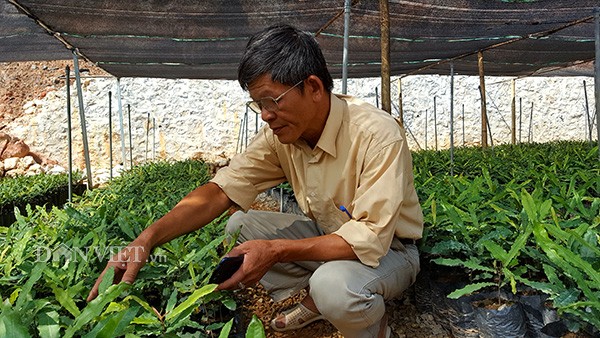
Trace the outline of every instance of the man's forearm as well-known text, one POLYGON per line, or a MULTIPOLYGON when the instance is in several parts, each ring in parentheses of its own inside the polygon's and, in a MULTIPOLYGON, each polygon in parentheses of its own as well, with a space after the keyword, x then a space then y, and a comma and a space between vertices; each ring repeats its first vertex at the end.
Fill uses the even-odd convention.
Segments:
POLYGON ((199 229, 209 223, 215 218, 219 216, 233 204, 221 189, 215 183, 208 183, 192 191, 177 204, 173 209, 142 232, 135 241, 150 248, 154 248, 180 236, 199 229))
POLYGON ((304 261, 304 260, 315 261, 348 260, 353 260, 358 259, 351 246, 341 237, 334 234, 328 235, 296 240, 273 240, 274 249, 276 250, 279 262, 304 261))

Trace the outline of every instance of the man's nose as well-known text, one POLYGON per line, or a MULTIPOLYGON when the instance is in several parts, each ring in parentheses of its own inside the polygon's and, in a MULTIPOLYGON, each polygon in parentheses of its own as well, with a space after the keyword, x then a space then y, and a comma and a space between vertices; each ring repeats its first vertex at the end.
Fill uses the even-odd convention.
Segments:
POLYGON ((261 119, 266 122, 267 122, 271 121, 275 119, 276 115, 274 112, 268 110, 263 107, 262 106, 261 113, 261 119))

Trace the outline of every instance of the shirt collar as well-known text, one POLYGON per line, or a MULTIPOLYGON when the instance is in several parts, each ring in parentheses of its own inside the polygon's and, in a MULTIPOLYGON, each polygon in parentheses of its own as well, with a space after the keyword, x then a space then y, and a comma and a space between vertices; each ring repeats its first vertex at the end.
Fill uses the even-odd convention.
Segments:
POLYGON ((332 93, 330 96, 330 111, 325 125, 316 147, 321 149, 325 152, 334 157, 337 155, 336 142, 338 134, 342 124, 344 112, 346 108, 345 102, 336 95, 332 93))

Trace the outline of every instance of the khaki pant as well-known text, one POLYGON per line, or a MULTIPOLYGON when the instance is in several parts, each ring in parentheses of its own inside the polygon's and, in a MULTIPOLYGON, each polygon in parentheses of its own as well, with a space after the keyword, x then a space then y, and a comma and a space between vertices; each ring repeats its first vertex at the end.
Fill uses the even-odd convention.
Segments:
MULTIPOLYGON (((396 238, 392 244, 392 249, 381 260, 378 268, 372 268, 354 260, 342 260, 325 262, 307 261, 288 263, 277 263, 261 278, 261 283, 275 301, 283 300, 310 285, 310 294, 321 314, 335 326, 346 338, 363 337, 377 337, 381 319, 385 312, 385 301, 399 296, 414 282, 419 269, 419 254, 415 245, 404 245, 396 238)), ((299 239, 324 235, 323 231, 309 218, 296 215, 252 210, 247 213, 237 212, 230 217, 226 230, 230 234, 240 231, 238 242, 256 239, 299 239)))

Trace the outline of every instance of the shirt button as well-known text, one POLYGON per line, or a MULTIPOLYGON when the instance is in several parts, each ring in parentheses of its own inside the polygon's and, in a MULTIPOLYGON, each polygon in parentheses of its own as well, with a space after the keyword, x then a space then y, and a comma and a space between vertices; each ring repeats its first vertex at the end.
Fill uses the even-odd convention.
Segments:
POLYGON ((315 197, 316 195, 316 193, 315 192, 311 192, 310 195, 311 197, 315 197))

